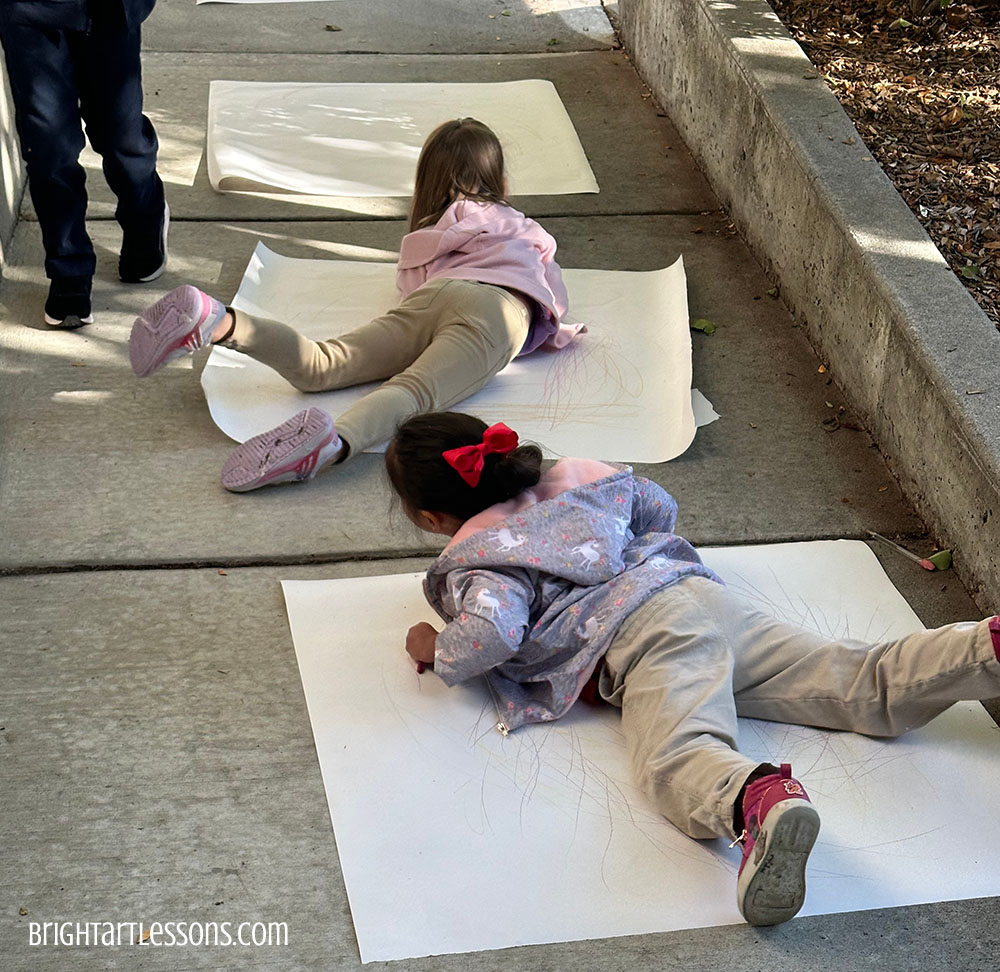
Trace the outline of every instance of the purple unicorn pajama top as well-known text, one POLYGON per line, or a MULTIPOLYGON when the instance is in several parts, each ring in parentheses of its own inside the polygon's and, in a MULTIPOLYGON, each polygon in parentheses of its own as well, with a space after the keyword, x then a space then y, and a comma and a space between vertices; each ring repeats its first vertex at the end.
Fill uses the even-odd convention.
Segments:
POLYGON ((676 501, 656 484, 625 469, 589 460, 562 459, 543 475, 538 485, 486 510, 466 522, 427 572, 424 584, 427 599, 447 624, 437 637, 434 670, 449 686, 484 674, 497 704, 502 732, 527 723, 555 720, 572 706, 623 621, 653 593, 691 575, 722 581, 702 563, 691 544, 672 533, 677 513, 676 501))

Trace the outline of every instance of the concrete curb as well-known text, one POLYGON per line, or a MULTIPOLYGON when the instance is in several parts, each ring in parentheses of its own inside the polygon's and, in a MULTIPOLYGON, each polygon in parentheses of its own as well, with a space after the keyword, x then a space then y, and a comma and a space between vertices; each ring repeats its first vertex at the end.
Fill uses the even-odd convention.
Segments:
POLYGON ((1000 389, 996 380, 1000 334, 958 280, 867 149, 852 123, 799 47, 763 0, 621 0, 621 34, 638 72, 667 111, 759 260, 780 286, 782 296, 878 442, 901 485, 944 545, 958 549, 957 569, 984 610, 995 609, 1000 578, 994 513, 1000 513, 1000 389))

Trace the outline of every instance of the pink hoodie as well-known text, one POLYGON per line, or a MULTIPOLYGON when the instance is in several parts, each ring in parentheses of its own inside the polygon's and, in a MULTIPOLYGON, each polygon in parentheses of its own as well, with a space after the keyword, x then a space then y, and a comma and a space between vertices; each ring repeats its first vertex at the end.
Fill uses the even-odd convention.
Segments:
POLYGON ((521 355, 541 346, 556 348, 565 347, 584 325, 560 323, 568 308, 568 297, 558 264, 554 260, 556 242, 539 224, 509 206, 463 199, 450 205, 436 224, 407 234, 402 241, 396 282, 404 298, 431 279, 438 277, 476 281, 517 291, 534 301, 538 308, 521 355))

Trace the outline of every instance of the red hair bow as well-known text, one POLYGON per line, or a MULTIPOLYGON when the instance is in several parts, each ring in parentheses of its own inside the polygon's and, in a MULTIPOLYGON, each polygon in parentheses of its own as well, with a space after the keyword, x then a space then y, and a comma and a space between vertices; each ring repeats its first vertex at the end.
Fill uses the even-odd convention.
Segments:
POLYGON ((484 430, 482 443, 460 447, 444 451, 442 455, 446 462, 455 469, 469 486, 475 488, 479 484, 484 465, 484 457, 489 454, 507 454, 518 446, 518 434, 502 423, 497 423, 484 430))

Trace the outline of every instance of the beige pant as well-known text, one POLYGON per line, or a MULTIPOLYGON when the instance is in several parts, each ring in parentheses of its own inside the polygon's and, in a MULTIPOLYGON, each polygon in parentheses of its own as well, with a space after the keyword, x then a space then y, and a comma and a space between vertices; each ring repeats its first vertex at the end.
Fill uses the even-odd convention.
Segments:
POLYGON ((338 432, 349 446, 349 456, 390 439, 403 419, 422 412, 444 410, 479 390, 519 352, 527 336, 531 316, 526 302, 503 288, 477 282, 436 278, 415 291, 397 307, 353 331, 325 341, 312 341, 285 324, 236 311, 234 332, 223 345, 242 352, 271 367, 302 392, 322 392, 384 379, 384 383, 335 418, 338 432))
POLYGON ((626 620, 609 647, 600 681, 601 696, 622 709, 623 726, 635 778, 663 815, 691 837, 733 836, 733 808, 740 789, 757 762, 737 752, 737 716, 893 737, 927 722, 957 701, 1000 697, 1000 670, 987 621, 954 624, 873 646, 850 640, 836 641, 786 624, 746 605, 720 584, 695 576, 656 593, 626 620))

